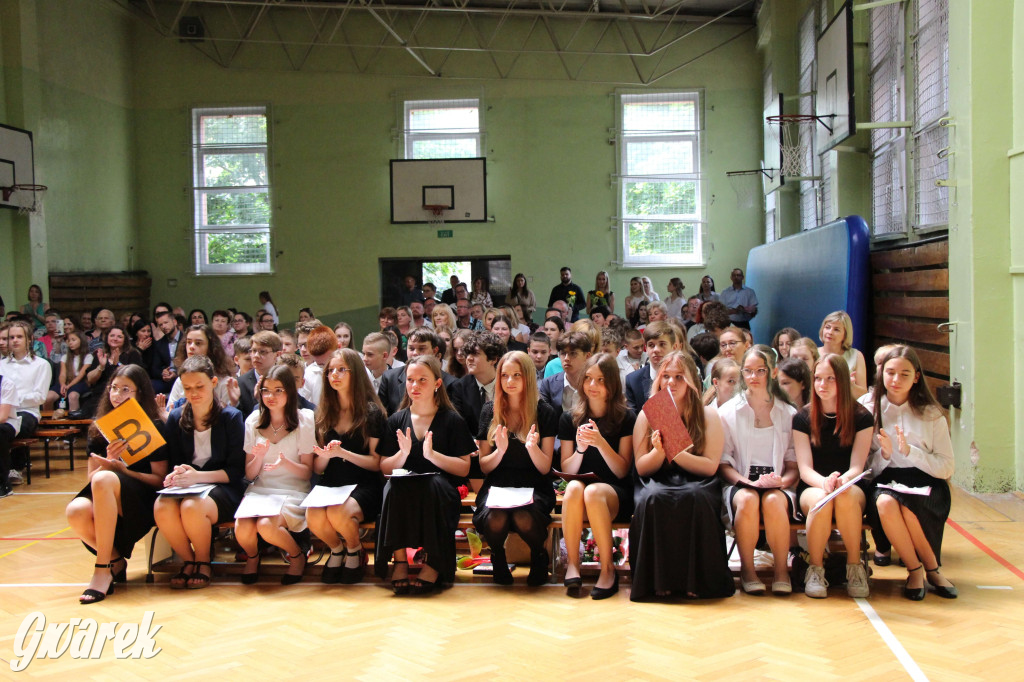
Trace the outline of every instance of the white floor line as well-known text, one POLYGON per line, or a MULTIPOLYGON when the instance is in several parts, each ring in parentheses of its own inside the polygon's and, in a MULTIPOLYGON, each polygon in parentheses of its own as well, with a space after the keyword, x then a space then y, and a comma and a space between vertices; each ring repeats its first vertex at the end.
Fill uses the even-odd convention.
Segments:
POLYGON ((1013 590, 1012 586, 994 585, 978 585, 976 589, 991 590, 1013 590))
POLYGON ((854 600, 887 645, 901 663, 912 680, 923 682, 927 682, 928 678, 874 609, 867 600, 858 598, 854 600))
POLYGON ((73 496, 78 494, 78 491, 68 492, 23 492, 17 491, 13 493, 14 496, 31 495, 52 495, 73 496))

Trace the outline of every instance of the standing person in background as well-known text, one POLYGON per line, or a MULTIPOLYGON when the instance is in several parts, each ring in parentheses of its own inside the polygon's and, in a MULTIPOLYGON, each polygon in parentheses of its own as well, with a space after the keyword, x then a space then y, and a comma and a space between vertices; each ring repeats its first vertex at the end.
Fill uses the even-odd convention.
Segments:
POLYGON ((261 305, 261 309, 269 313, 273 320, 273 325, 275 329, 279 323, 279 318, 277 309, 271 298, 271 297, 268 291, 261 291, 258 296, 261 305))
POLYGON ((429 282, 425 282, 422 286, 423 298, 424 302, 429 300, 433 300, 436 302, 437 291, 436 287, 433 283, 429 282))
POLYGON ((716 292, 715 285, 713 278, 708 275, 706 275, 702 278, 700 287, 697 296, 701 302, 718 301, 720 295, 716 292))
POLYGON ((441 294, 441 302, 448 305, 454 305, 457 299, 456 288, 460 283, 459 279, 457 275, 451 275, 449 281, 451 286, 441 294))
POLYGON ((743 286, 744 274, 741 269, 735 268, 731 274, 732 286, 721 292, 720 297, 721 302, 726 305, 733 325, 746 329, 750 328, 749 322, 757 314, 758 302, 755 292, 748 287, 743 286))
POLYGON ((537 307, 536 297, 533 291, 529 289, 526 278, 524 273, 518 273, 514 276, 512 286, 506 302, 511 305, 521 305, 523 313, 523 321, 527 323, 532 320, 533 315, 537 307))
POLYGON ((588 292, 587 296, 586 307, 588 315, 592 312, 593 308, 603 306, 607 308, 609 313, 613 313, 615 301, 614 294, 610 289, 610 279, 607 271, 599 271, 595 278, 595 289, 588 292))
POLYGON ((633 319, 636 315, 638 305, 642 301, 649 301, 644 294, 642 281, 640 277, 632 277, 629 283, 630 291, 625 300, 625 315, 627 319, 633 319))
POLYGON ((489 292, 489 282, 487 278, 482 277, 478 277, 473 280, 473 291, 470 300, 471 306, 479 304, 486 310, 493 307, 493 302, 489 292))
POLYGON ((422 302, 424 295, 422 289, 417 285, 416 278, 410 274, 403 277, 403 287, 401 293, 399 304, 402 306, 408 306, 414 301, 418 301, 422 302))
POLYGON ((650 301, 659 301, 660 297, 654 290, 652 280, 647 276, 642 276, 641 279, 644 296, 650 301))
POLYGON ((664 302, 666 306, 668 316, 673 317, 685 323, 686 322, 684 311, 687 302, 683 294, 685 285, 678 276, 670 279, 669 283, 667 288, 669 295, 664 302))
POLYGON ((552 288, 548 303, 551 308, 558 301, 564 301, 567 306, 567 312, 571 314, 569 321, 577 321, 579 313, 585 306, 585 302, 582 289, 572 282, 572 273, 570 268, 566 266, 560 269, 560 283, 552 288))
POLYGON ((43 293, 41 287, 36 284, 32 284, 28 290, 28 302, 21 307, 21 313, 30 319, 35 330, 42 330, 45 326, 45 313, 49 306, 43 299, 43 293))

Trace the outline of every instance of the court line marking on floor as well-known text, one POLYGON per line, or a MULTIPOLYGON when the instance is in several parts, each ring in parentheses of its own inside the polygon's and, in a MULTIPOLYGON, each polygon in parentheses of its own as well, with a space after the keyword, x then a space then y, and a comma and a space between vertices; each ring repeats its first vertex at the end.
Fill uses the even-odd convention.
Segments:
POLYGON ((855 602, 890 649, 903 666, 910 677, 917 682, 927 682, 928 678, 874 609, 865 599, 856 598, 855 602))
POLYGON ((76 537, 4 537, 0 537, 0 541, 70 541, 76 541, 80 539, 76 537))
POLYGON ((1004 586, 998 585, 1000 586, 994 585, 991 586, 987 585, 976 585, 977 589, 988 590, 1013 590, 1012 586, 1004 586))
MULTIPOLYGON (((40 540, 35 540, 27 544, 9 551, 3 554, 0 554, 0 559, 2 559, 40 542, 40 540)), ((47 536, 43 539, 48 539, 72 529, 68 526, 47 536)))
POLYGON ((39 495, 77 495, 79 491, 75 491, 71 492, 14 492, 12 496, 39 495))
POLYGON ((1019 578, 1024 581, 1024 572, 1009 561, 1004 558, 986 545, 972 534, 950 518, 947 518, 947 522, 950 526, 978 548, 988 555, 998 563, 1002 565, 1019 578))

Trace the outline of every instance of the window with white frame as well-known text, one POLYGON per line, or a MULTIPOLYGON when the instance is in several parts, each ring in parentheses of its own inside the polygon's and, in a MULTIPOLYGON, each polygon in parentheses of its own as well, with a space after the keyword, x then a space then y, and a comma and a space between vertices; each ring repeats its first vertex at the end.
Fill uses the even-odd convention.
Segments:
MULTIPOLYGON (((904 7, 898 3, 872 8, 869 14, 870 37, 869 44, 869 80, 871 120, 875 122, 891 122, 905 120, 906 112, 904 97, 905 87, 904 51, 905 45, 904 7)), ((875 236, 906 233, 906 209, 905 156, 906 134, 902 128, 879 128, 871 131, 872 215, 872 229, 875 236)))
POLYGON ((619 211, 621 234, 622 264, 627 265, 703 265, 702 232, 703 225, 702 156, 700 133, 702 125, 701 97, 698 91, 634 94, 620 93, 618 112, 619 211))
MULTIPOLYGON (((818 8, 813 3, 798 24, 798 53, 799 81, 798 85, 801 95, 798 105, 798 113, 804 115, 813 115, 815 111, 815 96, 811 93, 815 90, 816 46, 819 29, 818 8)), ((808 230, 819 226, 822 220, 818 182, 810 180, 800 180, 799 185, 801 230, 808 230)), ((820 164, 815 162, 816 157, 815 140, 816 127, 801 125, 798 130, 799 145, 807 150, 802 165, 808 171, 808 175, 815 175, 815 170, 820 164)))
POLYGON ((472 158, 481 156, 480 100, 476 98, 461 99, 409 100, 404 102, 404 157, 408 159, 472 158))
POLYGON ((197 275, 271 273, 270 249, 271 207, 268 153, 268 118, 266 106, 223 108, 197 108, 192 110, 192 126, 195 271, 197 275))
POLYGON ((919 230, 946 226, 948 222, 948 188, 943 183, 949 177, 949 161, 948 157, 949 129, 942 123, 949 110, 949 61, 948 0, 916 0, 913 58, 914 92, 913 141, 914 197, 914 227, 919 230))

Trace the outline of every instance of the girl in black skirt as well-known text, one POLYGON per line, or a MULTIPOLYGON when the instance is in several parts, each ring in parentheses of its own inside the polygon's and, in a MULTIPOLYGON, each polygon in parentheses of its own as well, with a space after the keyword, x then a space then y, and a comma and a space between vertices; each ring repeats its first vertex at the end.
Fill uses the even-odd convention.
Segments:
POLYGON ((555 494, 548 475, 551 469, 558 418, 554 408, 539 401, 535 367, 527 354, 521 351, 511 351, 503 356, 496 366, 497 381, 494 391, 494 401, 485 403, 480 415, 480 466, 485 475, 484 483, 477 496, 474 524, 490 546, 494 582, 501 584, 512 584, 513 578, 508 568, 504 547, 509 532, 516 532, 531 549, 531 566, 527 581, 532 587, 547 583, 549 556, 544 546, 555 500, 555 494), (492 487, 524 487, 534 489, 531 504, 512 508, 495 508, 487 505, 492 487))
POLYGON ((360 357, 353 349, 343 348, 334 352, 324 372, 326 383, 316 415, 317 439, 323 446, 315 449, 314 471, 322 476, 319 485, 328 487, 357 486, 344 503, 327 507, 312 507, 307 510, 307 521, 312 532, 331 548, 331 554, 321 576, 323 583, 356 583, 362 579, 366 556, 359 539, 359 524, 366 519, 375 520, 381 508, 383 485, 377 446, 385 430, 386 413, 377 394, 373 388, 360 357))
MULTIPOLYGON (((108 444, 94 424, 90 429, 88 447, 90 454, 88 466, 89 483, 67 506, 66 513, 69 523, 91 553, 96 555, 95 569, 88 587, 78 600, 84 605, 101 601, 112 592, 114 582, 125 582, 127 562, 135 545, 154 526, 153 505, 168 469, 166 446, 162 446, 145 458, 129 466, 121 458, 128 444, 122 439, 108 444)), ((101 396, 96 417, 100 417, 134 397, 158 429, 163 427, 151 382, 145 370, 137 365, 122 365, 115 370, 109 385, 101 396)))
POLYGON ((561 414, 559 426, 562 471, 573 474, 595 474, 599 480, 594 482, 572 481, 566 486, 562 506, 563 530, 568 556, 568 563, 564 583, 570 596, 578 596, 581 585, 579 548, 584 521, 588 521, 594 535, 600 559, 600 573, 591 594, 592 599, 606 599, 618 592, 618 578, 612 558, 614 551, 612 532, 612 521, 626 521, 631 517, 633 505, 633 485, 630 479, 633 457, 633 432, 636 416, 626 405, 616 356, 606 353, 600 353, 591 357, 585 366, 579 398, 571 411, 561 414))
POLYGON ((463 484, 470 467, 470 454, 476 450, 476 445, 464 421, 451 404, 443 385, 440 364, 435 356, 421 356, 408 361, 406 375, 406 395, 399 411, 389 417, 385 431, 378 445, 383 474, 391 477, 385 486, 377 537, 375 569, 379 578, 387 577, 387 556, 393 555, 395 564, 391 583, 396 594, 429 593, 455 581, 455 536, 461 508, 458 486, 463 484), (406 549, 419 547, 426 552, 425 563, 416 580, 409 580, 406 549))
POLYGON ((213 363, 206 356, 196 355, 182 363, 180 375, 187 403, 172 411, 167 420, 166 434, 171 471, 164 479, 164 486, 188 487, 199 484, 215 484, 207 495, 160 495, 153 508, 156 525, 174 550, 184 561, 182 571, 170 579, 170 587, 196 589, 208 587, 212 573, 210 561, 212 525, 233 520, 244 491, 244 421, 241 413, 233 407, 220 405, 214 395, 217 379, 213 363))
POLYGON ((956 588, 940 572, 940 553, 944 525, 950 511, 951 499, 948 481, 954 471, 954 457, 949 431, 939 406, 925 382, 920 361, 915 351, 908 346, 895 346, 884 358, 871 396, 881 396, 878 400, 866 399, 864 405, 873 411, 880 449, 882 472, 876 472, 874 495, 879 517, 885 533, 909 570, 903 596, 913 600, 922 600, 926 594, 925 578, 939 596, 952 599, 958 596, 956 588), (906 488, 913 488, 928 494, 911 494, 906 488))

